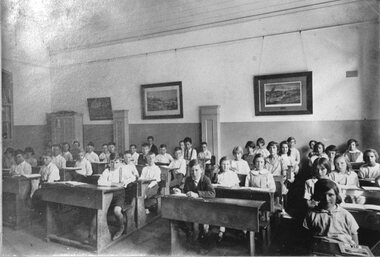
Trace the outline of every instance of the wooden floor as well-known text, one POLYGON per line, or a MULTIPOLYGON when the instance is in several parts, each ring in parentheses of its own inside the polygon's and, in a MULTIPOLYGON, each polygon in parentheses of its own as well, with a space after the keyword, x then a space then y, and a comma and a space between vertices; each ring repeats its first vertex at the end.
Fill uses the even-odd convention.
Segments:
MULTIPOLYGON (((96 254, 83 250, 67 246, 53 242, 45 242, 44 239, 45 232, 43 222, 39 221, 29 225, 22 229, 16 231, 8 227, 4 227, 3 242, 3 256, 22 256, 61 255, 65 256, 69 255, 92 256, 96 254)), ((162 219, 158 219, 153 223, 136 232, 102 252, 100 256, 107 255, 120 256, 153 255, 170 255, 170 238, 169 221, 162 219)), ((226 239, 222 243, 217 245, 215 239, 219 228, 212 228, 209 240, 195 247, 186 242, 186 237, 184 233, 180 233, 183 249, 183 255, 233 256, 244 256, 248 255, 248 242, 238 237, 238 231, 226 231, 226 239)), ((262 255, 275 255, 279 256, 288 255, 306 255, 307 251, 301 247, 294 236, 294 230, 292 236, 286 235, 289 230, 283 227, 281 233, 273 231, 274 238, 270 248, 265 251, 261 248, 260 238, 257 241, 257 254, 262 255)))

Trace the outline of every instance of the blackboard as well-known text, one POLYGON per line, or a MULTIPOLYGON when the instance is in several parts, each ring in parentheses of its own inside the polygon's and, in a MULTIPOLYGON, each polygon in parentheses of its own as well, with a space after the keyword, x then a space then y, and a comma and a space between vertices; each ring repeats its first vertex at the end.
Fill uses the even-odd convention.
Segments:
POLYGON ((111 103, 111 98, 109 97, 104 97, 102 98, 89 98, 87 99, 89 112, 90 120, 112 120, 113 118, 112 108, 111 103))

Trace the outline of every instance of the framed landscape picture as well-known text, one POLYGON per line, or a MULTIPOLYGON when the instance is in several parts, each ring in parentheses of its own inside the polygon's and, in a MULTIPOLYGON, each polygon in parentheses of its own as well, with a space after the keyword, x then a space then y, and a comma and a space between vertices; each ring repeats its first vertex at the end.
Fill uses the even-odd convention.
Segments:
POLYGON ((89 112, 90 120, 111 120, 113 119, 113 115, 111 103, 111 98, 109 97, 104 97, 102 98, 89 98, 87 99, 89 112))
POLYGON ((300 72, 298 73, 294 73, 280 74, 255 76, 254 79, 255 116, 269 115, 286 115, 309 114, 313 114, 312 89, 312 72, 300 72))
POLYGON ((179 118, 183 118, 183 111, 182 88, 182 84, 181 80, 176 82, 172 82, 153 84, 147 84, 141 86, 142 109, 142 119, 162 119, 179 118))

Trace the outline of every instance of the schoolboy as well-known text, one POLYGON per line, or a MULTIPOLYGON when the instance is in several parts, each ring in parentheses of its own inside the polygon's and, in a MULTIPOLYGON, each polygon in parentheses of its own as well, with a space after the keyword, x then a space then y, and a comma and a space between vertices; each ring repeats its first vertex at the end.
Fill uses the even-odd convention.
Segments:
POLYGON ((185 146, 185 150, 184 159, 185 159, 187 164, 192 160, 196 160, 197 158, 197 154, 196 150, 192 147, 192 139, 190 137, 186 137, 184 140, 185 146))
POLYGON ((206 163, 207 164, 209 164, 211 163, 211 159, 212 155, 210 151, 207 148, 207 142, 202 142, 201 145, 202 150, 198 155, 198 159, 205 168, 206 163))
POLYGON ((74 140, 72 146, 71 155, 72 153, 73 160, 78 160, 79 156, 79 153, 81 150, 80 144, 78 140, 74 140))
POLYGON ((65 142, 62 145, 63 152, 62 155, 65 159, 67 163, 67 161, 73 161, 73 157, 70 151, 70 147, 69 143, 65 142))
POLYGON ((150 151, 155 153, 156 156, 158 154, 158 150, 157 146, 153 143, 154 141, 154 140, 153 136, 148 136, 147 139, 150 149, 150 151))
POLYGON ((102 150, 103 150, 101 154, 100 152, 99 159, 102 162, 107 162, 108 164, 109 160, 110 154, 108 147, 108 145, 107 144, 103 144, 102 146, 102 150))
POLYGON ((138 165, 147 165, 147 156, 149 152, 150 147, 149 144, 145 143, 143 143, 142 146, 142 154, 139 155, 138 161, 138 165))
POLYGON ((11 168, 10 175, 27 175, 32 173, 32 168, 30 164, 25 161, 24 156, 24 152, 21 150, 19 149, 15 151, 15 156, 16 166, 12 166, 11 168))
POLYGON ((85 154, 85 158, 91 163, 96 162, 100 162, 99 157, 94 151, 94 144, 93 142, 89 142, 87 145, 87 153, 85 154))
POLYGON ((74 167, 81 168, 80 170, 75 170, 75 174, 73 174, 73 179, 77 181, 84 181, 85 177, 91 176, 93 172, 92 167, 90 162, 85 156, 84 150, 79 153, 79 158, 76 162, 74 167))
POLYGON ((138 163, 139 154, 137 152, 137 146, 135 144, 131 144, 130 146, 130 150, 132 157, 133 162, 136 166, 138 163))
POLYGON ((52 145, 52 151, 53 155, 52 162, 60 169, 66 168, 66 162, 65 158, 61 155, 61 146, 57 144, 53 144, 55 145, 52 145))
POLYGON ((165 144, 161 144, 160 147, 160 154, 157 155, 156 158, 155 162, 164 165, 168 165, 173 161, 173 157, 169 154, 167 152, 167 145, 165 144))
POLYGON ((174 151, 176 151, 174 153, 175 159, 170 163, 169 168, 172 172, 173 175, 170 183, 170 187, 174 187, 179 186, 183 183, 183 179, 186 175, 186 162, 183 158, 183 155, 182 150, 180 147, 176 147, 174 151))
POLYGON ((37 167, 37 160, 38 159, 34 158, 34 149, 31 147, 26 147, 24 151, 24 153, 25 161, 31 165, 33 167, 37 167))

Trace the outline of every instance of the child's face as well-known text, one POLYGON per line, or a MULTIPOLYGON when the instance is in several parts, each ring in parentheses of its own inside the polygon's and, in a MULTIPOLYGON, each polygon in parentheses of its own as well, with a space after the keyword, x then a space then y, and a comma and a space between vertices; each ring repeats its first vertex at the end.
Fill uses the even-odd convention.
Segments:
POLYGON ((59 147, 53 147, 52 150, 54 156, 56 156, 60 154, 60 150, 59 147))
POLYGON ((52 158, 49 156, 43 156, 43 161, 45 165, 47 165, 51 162, 52 158))
POLYGON ((191 149, 192 145, 190 142, 186 142, 185 145, 187 149, 191 149))
POLYGON ((17 154, 15 157, 16 162, 17 164, 21 164, 24 160, 24 158, 22 154, 17 154))
POLYGON ((120 164, 120 160, 118 159, 114 160, 113 159, 110 163, 111 167, 111 169, 115 169, 119 168, 120 164))
POLYGON ((185 145, 184 142, 181 141, 179 144, 179 145, 181 149, 185 149, 185 145))
POLYGON ((79 155, 79 159, 82 160, 83 160, 85 155, 84 152, 80 152, 79 155))
POLYGON ((125 164, 129 164, 132 160, 132 155, 128 153, 124 155, 124 161, 127 163, 125 164))
POLYGON ((334 190, 332 189, 330 189, 330 190, 326 192, 321 195, 320 204, 323 209, 330 209, 334 207, 336 203, 336 199, 337 197, 334 190))
POLYGON ((293 139, 288 142, 289 146, 290 147, 294 147, 296 143, 297 142, 293 139))
POLYGON ((160 152, 162 155, 166 154, 167 150, 165 147, 161 147, 163 148, 160 148, 160 152))
POLYGON ((131 152, 134 153, 136 152, 136 147, 135 146, 131 146, 130 149, 131 152))
POLYGON ((73 146, 74 148, 78 149, 79 148, 79 144, 78 143, 74 143, 73 146))
POLYGON ((278 152, 277 147, 276 145, 272 145, 271 147, 270 145, 269 151, 271 155, 277 155, 277 150, 278 152))
POLYGON ((25 158, 28 159, 32 157, 32 153, 30 152, 25 152, 25 158))
POLYGON ((317 148, 317 150, 318 154, 322 154, 323 152, 323 147, 320 143, 317 148))
POLYGON ((357 143, 353 142, 349 145, 349 150, 353 151, 356 150, 357 146, 356 148, 356 144, 357 143))
POLYGON ((262 149, 264 148, 265 144, 261 143, 259 143, 259 148, 262 149))
POLYGON ((347 165, 346 161, 344 157, 340 157, 336 159, 335 164, 336 170, 340 172, 345 172, 347 169, 347 165))
POLYGON ((288 144, 282 144, 281 147, 281 153, 283 154, 287 154, 289 150, 289 148, 288 144))
POLYGON ((224 160, 221 165, 222 171, 226 171, 230 169, 230 161, 226 160, 224 160))
POLYGON ((317 168, 317 172, 318 178, 326 178, 327 176, 327 169, 321 166, 318 166, 317 168))
POLYGON ((255 162, 255 166, 257 170, 262 170, 264 168, 265 162, 265 161, 263 157, 258 157, 260 158, 256 158, 255 162))
POLYGON ((151 146, 153 143, 153 139, 152 138, 148 138, 148 142, 151 146))
POLYGON ((196 165, 191 168, 190 169, 190 174, 193 180, 197 181, 198 180, 199 180, 202 175, 202 170, 200 166, 201 165, 196 165))
POLYGON ((249 154, 253 154, 254 150, 254 148, 250 147, 248 147, 248 150, 249 154))
POLYGON ((150 149, 149 148, 148 146, 144 146, 143 148, 142 146, 142 151, 144 155, 147 155, 148 154, 150 149))
POLYGON ((107 153, 108 151, 108 145, 104 145, 102 146, 103 152, 107 153))
POLYGON ((315 142, 310 142, 309 145, 310 149, 313 150, 314 148, 315 142))
POLYGON ((202 146, 202 150, 204 153, 207 149, 207 145, 203 144, 202 146))
POLYGON ((89 152, 93 152, 94 151, 94 147, 92 145, 88 145, 88 147, 87 147, 89 152))
POLYGON ((336 152, 334 151, 328 151, 327 156, 328 154, 329 159, 333 159, 332 160, 335 158, 336 154, 336 152))
POLYGON ((242 158, 242 153, 240 152, 236 152, 234 155, 236 159, 237 160, 241 160, 242 158))
POLYGON ((367 154, 368 159, 368 163, 372 166, 374 166, 376 163, 376 157, 374 153, 370 152, 367 154))
POLYGON ((176 159, 178 160, 182 155, 182 151, 181 150, 177 150, 177 152, 176 150, 174 154, 176 159))
POLYGON ((147 158, 148 165, 151 166, 154 164, 155 156, 155 154, 151 154, 153 155, 148 155, 147 158))
POLYGON ((109 152, 114 153, 115 151, 115 145, 110 145, 108 146, 109 152))
POLYGON ((63 147, 64 152, 68 152, 69 150, 69 145, 68 144, 64 144, 63 147))

